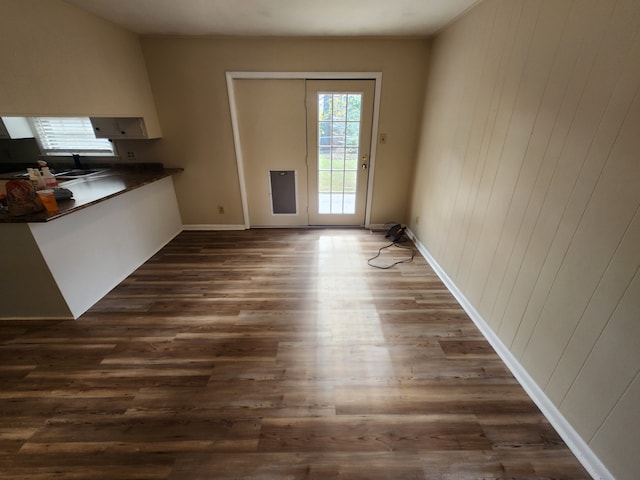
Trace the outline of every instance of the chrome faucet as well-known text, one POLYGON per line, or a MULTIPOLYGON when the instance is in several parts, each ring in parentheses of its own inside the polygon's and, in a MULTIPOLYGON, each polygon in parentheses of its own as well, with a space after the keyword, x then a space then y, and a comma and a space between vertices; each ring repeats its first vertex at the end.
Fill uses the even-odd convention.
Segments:
POLYGON ((82 169, 84 168, 80 160, 80 155, 78 154, 72 154, 73 160, 74 160, 74 164, 76 169, 82 169))

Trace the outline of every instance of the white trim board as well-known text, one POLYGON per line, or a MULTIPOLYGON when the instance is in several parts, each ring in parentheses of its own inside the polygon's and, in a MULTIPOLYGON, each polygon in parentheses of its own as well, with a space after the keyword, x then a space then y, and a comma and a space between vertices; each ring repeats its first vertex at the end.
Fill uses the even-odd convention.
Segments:
POLYGON ((407 233, 422 255, 478 328, 497 353, 526 392, 535 403, 583 466, 594 479, 615 479, 612 475, 587 444, 580 436, 539 386, 477 311, 424 246, 418 240, 414 233, 407 229, 407 233))
POLYGON ((365 228, 370 224, 373 190, 378 132, 382 78, 382 72, 256 72, 228 71, 226 74, 227 90, 230 110, 233 135, 243 213, 244 229, 251 228, 249 217, 247 191, 243 163, 243 154, 241 148, 236 101, 235 96, 234 80, 239 79, 300 79, 304 80, 323 79, 339 80, 344 79, 366 79, 375 81, 374 105, 371 143, 370 148, 369 171, 365 218, 365 228))

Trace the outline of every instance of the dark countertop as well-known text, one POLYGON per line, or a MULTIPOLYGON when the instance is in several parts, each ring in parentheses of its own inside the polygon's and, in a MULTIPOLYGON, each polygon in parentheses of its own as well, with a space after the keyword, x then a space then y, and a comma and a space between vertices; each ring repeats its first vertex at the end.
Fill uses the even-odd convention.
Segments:
POLYGON ((46 222, 59 218, 108 199, 122 194, 172 175, 182 172, 181 168, 125 169, 111 169, 97 174, 60 183, 60 187, 67 188, 73 192, 73 198, 68 200, 58 200, 58 206, 59 210, 54 213, 40 212, 36 214, 17 216, 10 215, 6 212, 0 212, 0 223, 13 223, 46 222))

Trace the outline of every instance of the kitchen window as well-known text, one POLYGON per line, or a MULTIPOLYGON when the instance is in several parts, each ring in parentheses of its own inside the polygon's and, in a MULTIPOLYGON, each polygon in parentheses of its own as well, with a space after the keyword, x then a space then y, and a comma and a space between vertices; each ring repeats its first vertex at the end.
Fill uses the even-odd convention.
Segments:
POLYGON ((96 138, 89 117, 31 117, 31 121, 36 138, 43 154, 50 156, 62 156, 76 154, 87 156, 111 156, 115 154, 113 144, 107 139, 96 138))

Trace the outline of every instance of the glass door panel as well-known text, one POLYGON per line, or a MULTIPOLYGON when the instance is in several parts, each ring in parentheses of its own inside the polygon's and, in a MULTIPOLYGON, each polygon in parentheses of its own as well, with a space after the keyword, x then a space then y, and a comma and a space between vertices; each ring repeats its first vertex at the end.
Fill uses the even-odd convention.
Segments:
POLYGON ((307 81, 308 137, 309 218, 310 224, 325 225, 363 225, 366 206, 366 195, 373 109, 374 81, 339 80, 307 81))

